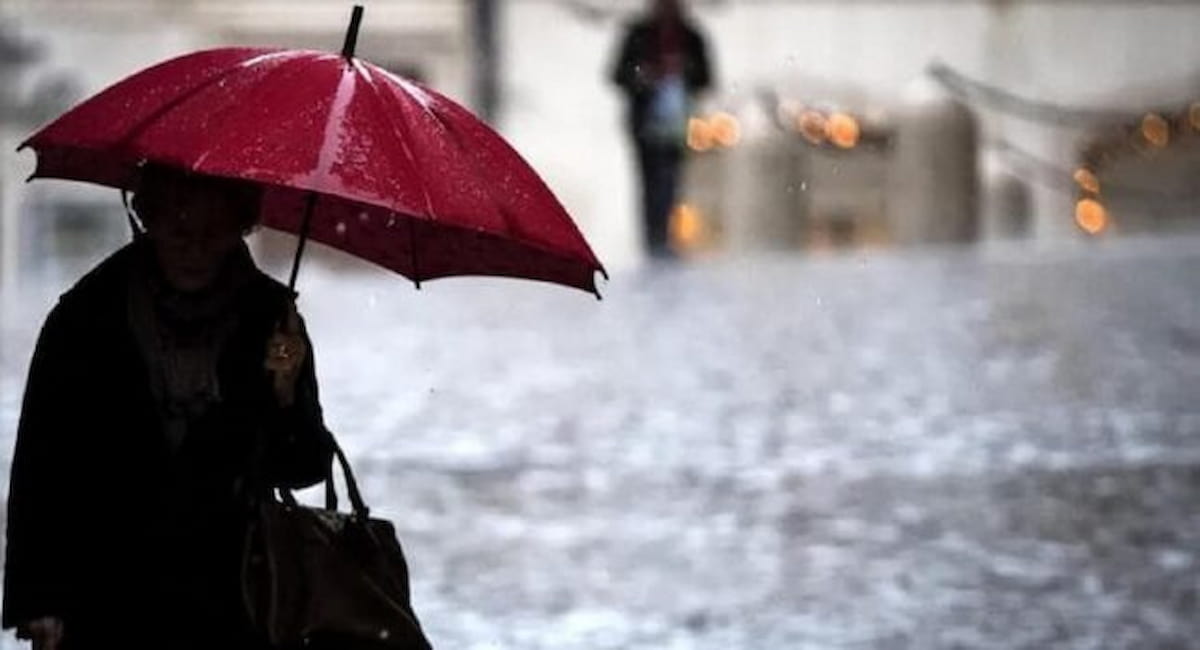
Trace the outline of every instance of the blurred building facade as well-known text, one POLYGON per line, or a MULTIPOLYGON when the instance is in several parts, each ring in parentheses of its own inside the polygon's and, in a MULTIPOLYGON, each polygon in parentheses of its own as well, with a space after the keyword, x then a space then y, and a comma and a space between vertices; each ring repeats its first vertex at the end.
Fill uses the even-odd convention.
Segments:
MULTIPOLYGON (((838 3, 814 1, 693 0, 692 12, 710 37, 719 86, 696 115, 702 133, 691 165, 679 235, 724 251, 1015 239, 1034 245, 1129 233, 1196 227, 1200 196, 1186 185, 1200 173, 1200 40, 1200 5, 1194 3, 1122 1, 1071 2, 1007 1, 838 3), (1159 113, 1169 125, 1165 139, 1147 139, 1141 121, 1159 113), (731 116, 737 129, 732 139, 718 127, 731 116), (1081 169, 1099 182, 1078 182, 1081 169)), ((622 136, 620 99, 604 80, 618 26, 646 3, 638 2, 508 0, 503 17, 504 127, 517 144, 549 176, 566 203, 614 258, 636 258, 637 239, 631 214, 636 199, 628 147, 622 136)))

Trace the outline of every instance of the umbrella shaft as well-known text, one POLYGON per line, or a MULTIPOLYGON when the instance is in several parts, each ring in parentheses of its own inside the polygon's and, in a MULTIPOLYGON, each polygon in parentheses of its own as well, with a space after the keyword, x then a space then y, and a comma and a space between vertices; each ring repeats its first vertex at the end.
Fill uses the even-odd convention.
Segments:
POLYGON ((306 202, 300 230, 299 234, 299 238, 288 285, 291 292, 295 295, 295 287, 301 260, 308 237, 312 214, 314 210, 317 198, 317 192, 309 192, 306 202))

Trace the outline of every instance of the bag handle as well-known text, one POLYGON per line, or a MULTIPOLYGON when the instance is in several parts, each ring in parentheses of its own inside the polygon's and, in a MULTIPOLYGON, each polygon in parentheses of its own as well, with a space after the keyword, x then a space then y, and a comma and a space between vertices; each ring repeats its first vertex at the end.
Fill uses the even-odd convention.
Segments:
MULTIPOLYGON (((363 499, 351 466, 347 458, 332 432, 328 432, 334 455, 341 468, 353 514, 357 518, 365 521, 369 516, 370 511, 363 499)), ((325 490, 325 510, 336 511, 338 507, 338 498, 334 483, 333 469, 332 465, 324 480, 325 490)), ((280 487, 278 491, 282 502, 296 508, 298 504, 291 489, 280 487)))

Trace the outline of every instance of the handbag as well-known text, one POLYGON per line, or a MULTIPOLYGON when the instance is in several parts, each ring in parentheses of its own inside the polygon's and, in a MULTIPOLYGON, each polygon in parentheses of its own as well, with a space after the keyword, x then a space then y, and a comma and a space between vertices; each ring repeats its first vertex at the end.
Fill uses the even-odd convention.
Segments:
POLYGON ((343 450, 333 441, 334 452, 342 471, 352 512, 338 513, 332 470, 325 480, 326 503, 324 509, 299 504, 289 489, 268 490, 251 504, 251 515, 246 534, 241 571, 243 601, 251 623, 275 647, 359 649, 432 650, 411 607, 407 563, 391 522, 370 517, 343 450))

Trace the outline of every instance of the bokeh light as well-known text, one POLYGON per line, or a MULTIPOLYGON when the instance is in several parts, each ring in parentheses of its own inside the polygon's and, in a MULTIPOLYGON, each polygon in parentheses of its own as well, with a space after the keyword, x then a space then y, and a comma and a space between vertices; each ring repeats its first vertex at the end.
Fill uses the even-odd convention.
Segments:
POLYGON ((1097 176, 1089 169, 1085 167, 1081 167, 1075 171, 1073 178, 1080 188, 1093 194, 1100 194, 1100 182, 1097 176))
POLYGON ((732 147, 740 142, 741 136, 741 129, 740 124, 736 117, 726 112, 719 112, 714 115, 708 120, 709 130, 713 138, 717 144, 723 147, 732 147))
POLYGON ((826 134, 829 140, 836 146, 843 149, 850 149, 857 145, 860 135, 860 129, 858 121, 850 115, 842 113, 835 113, 828 118, 826 126, 826 134))
POLYGON ((680 203, 675 207, 670 216, 669 231, 672 244, 675 249, 681 251, 693 250, 702 246, 707 237, 707 227, 704 217, 696 207, 688 203, 680 203))
POLYGON ((822 114, 816 111, 808 110, 802 112, 797 119, 797 129, 801 135, 814 144, 820 144, 826 139, 826 119, 822 114))
POLYGON ((1109 218, 1106 208, 1097 200, 1090 198, 1084 198, 1077 201, 1075 212, 1076 224, 1083 230, 1091 235, 1098 235, 1108 228, 1109 218))
POLYGON ((692 117, 688 119, 687 134, 687 144, 690 149, 699 152, 709 151, 714 146, 714 135, 712 129, 707 121, 701 118, 692 117))
POLYGON ((1169 124, 1163 117, 1155 113, 1148 113, 1143 118, 1141 124, 1141 134, 1145 141, 1155 147, 1160 148, 1167 146, 1170 137, 1169 132, 1169 124))

